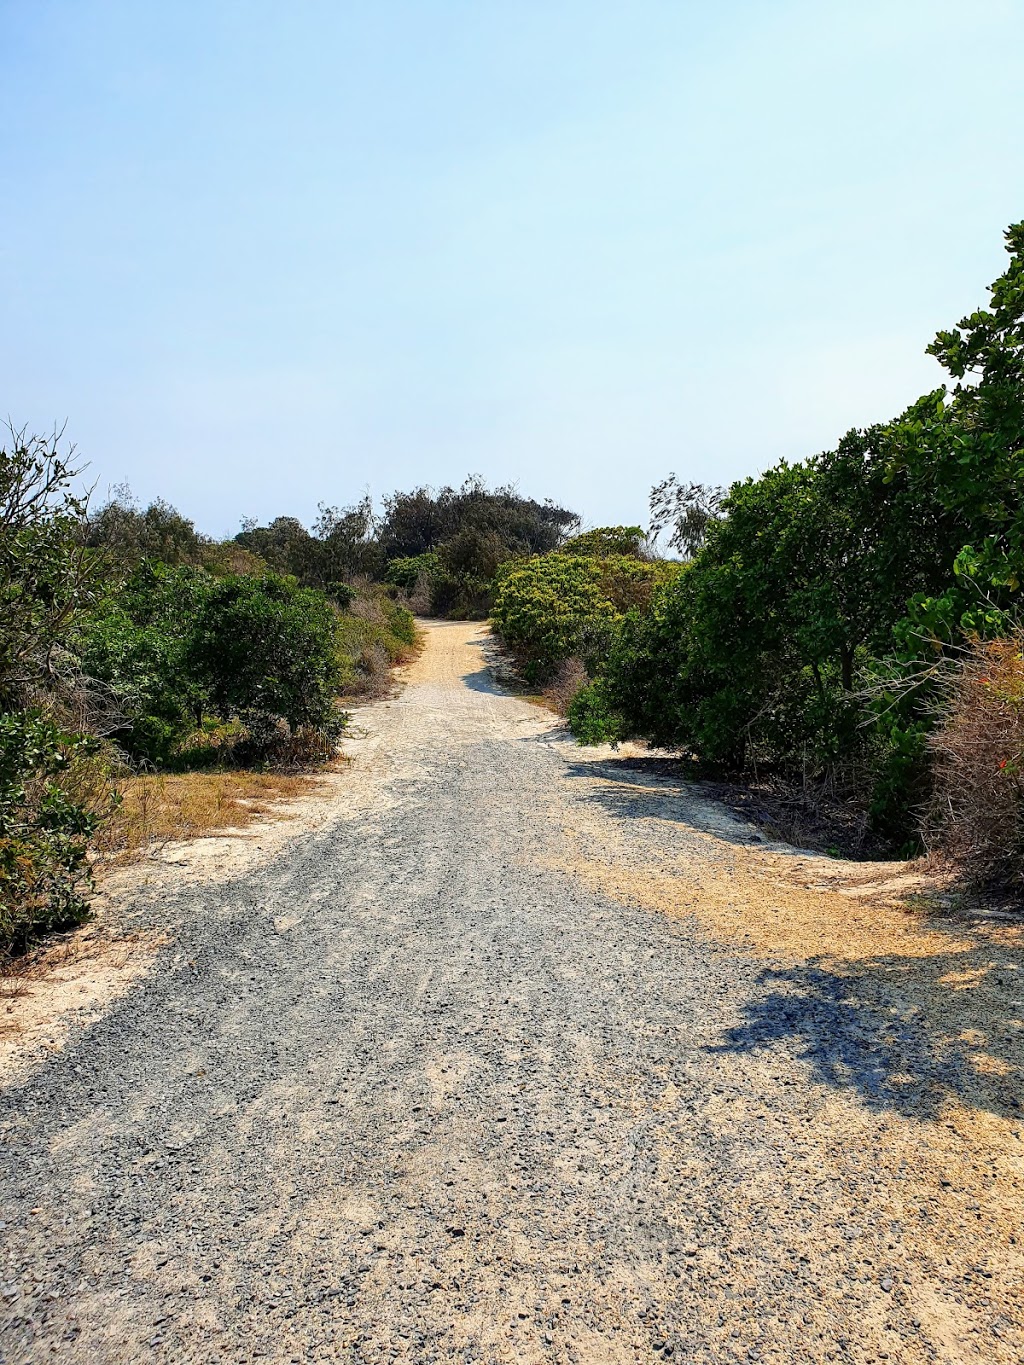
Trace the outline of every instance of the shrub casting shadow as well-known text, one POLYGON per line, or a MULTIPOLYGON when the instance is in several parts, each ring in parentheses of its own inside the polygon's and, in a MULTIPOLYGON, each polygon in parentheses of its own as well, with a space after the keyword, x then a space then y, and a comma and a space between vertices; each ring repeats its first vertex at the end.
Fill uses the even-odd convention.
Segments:
POLYGON ((783 1044, 811 1066, 817 1080, 836 1090, 853 1090, 868 1108, 934 1120, 951 1098, 1007 1119, 1024 1117, 1021 1095, 1023 1027, 1016 995, 1024 975, 1005 950, 984 939, 970 950, 920 958, 885 956, 833 969, 815 962, 803 967, 765 969, 756 982, 766 992, 748 1003, 743 1023, 727 1031, 712 1053, 750 1054, 783 1044), (908 1019, 908 1004, 922 1007, 908 1019))
POLYGON ((617 817, 664 820, 695 829, 712 832, 725 841, 740 846, 771 844, 774 851, 794 856, 806 856, 808 851, 782 843, 775 843, 694 781, 679 780, 679 761, 662 759, 613 759, 598 761, 566 761, 566 773, 570 780, 587 780, 591 786, 581 799, 601 806, 617 817), (708 805, 719 813, 720 819, 709 819, 708 805))
POLYGON ((468 689, 493 695, 514 696, 527 690, 512 668, 511 662, 491 636, 469 642, 471 646, 479 652, 483 660, 483 668, 462 676, 468 689))
POLYGON ((462 681, 467 688, 474 691, 494 695, 507 695, 507 690, 498 683, 489 668, 485 667, 471 673, 463 675, 462 681))

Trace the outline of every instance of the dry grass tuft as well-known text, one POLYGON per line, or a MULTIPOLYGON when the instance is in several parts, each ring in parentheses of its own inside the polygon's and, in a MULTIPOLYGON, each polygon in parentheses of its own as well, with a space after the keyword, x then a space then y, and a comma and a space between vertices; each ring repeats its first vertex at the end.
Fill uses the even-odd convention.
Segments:
POLYGON ((125 778, 116 783, 122 799, 118 807, 97 833, 93 844, 103 859, 121 861, 141 854, 151 847, 168 841, 187 839, 218 830, 243 828, 254 820, 271 812, 276 804, 306 794, 320 785, 316 777, 275 772, 259 773, 240 771, 142 775, 125 778))
POLYGON ((549 684, 543 689, 543 696, 557 713, 563 717, 568 715, 569 707, 579 691, 589 683, 590 679, 582 660, 578 657, 572 656, 561 662, 549 684))
POLYGON ((974 883, 1019 887, 1024 881, 1024 634, 1004 639, 974 642, 945 681, 940 721, 929 743, 934 755, 934 800, 927 822, 928 841, 934 849, 954 861, 974 883))

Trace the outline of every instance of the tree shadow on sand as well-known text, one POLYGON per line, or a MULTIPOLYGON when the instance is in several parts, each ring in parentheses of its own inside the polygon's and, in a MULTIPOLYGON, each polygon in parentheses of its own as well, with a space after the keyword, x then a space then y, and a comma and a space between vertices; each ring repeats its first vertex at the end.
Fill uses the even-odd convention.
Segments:
POLYGON ((461 679, 462 683, 470 690, 483 693, 502 696, 507 695, 506 691, 496 680, 489 668, 483 668, 473 672, 464 674, 461 679))
MULTIPOLYGON (((908 941, 908 951, 859 955, 851 942, 845 957, 842 922, 836 920, 836 954, 793 965, 765 966, 739 1021, 711 1051, 743 1055, 782 1048, 808 1062, 817 1080, 836 1090, 853 1091, 867 1107, 926 1119, 937 1117, 951 1101, 1007 1119, 1024 1119, 1024 921, 999 925, 972 913, 969 898, 957 913, 946 904, 927 913, 922 925, 936 951, 920 940, 908 941)), ((732 846, 766 845, 754 827, 726 810, 700 783, 686 781, 674 759, 568 760, 567 773, 580 798, 621 819, 672 823, 680 827, 708 831, 732 846)), ((809 851, 771 842, 771 853, 806 859, 809 851)), ((656 863, 664 850, 663 836, 652 831, 651 855, 656 863)), ((821 908, 824 914, 840 914, 834 902, 821 908)), ((644 839, 635 842, 636 852, 644 857, 644 839)))
POLYGON ((744 1021, 727 1031, 712 1053, 751 1054, 782 1045, 810 1065, 817 1080, 836 1089, 854 1091, 868 1108, 935 1119, 951 1100, 1005 1118, 1023 1118, 1022 1065, 1024 1058, 1024 979, 1019 950, 976 935, 974 947, 927 957, 881 956, 864 961, 766 968, 757 979, 758 994, 746 1004, 744 1021))
MULTIPOLYGON (((741 846, 772 842, 751 823, 719 801, 697 781, 690 781, 681 776, 682 764, 678 759, 624 759, 567 760, 565 770, 570 781, 589 784, 577 794, 584 800, 600 806, 618 818, 663 820, 699 830, 711 831, 727 842, 741 846)), ((806 857, 807 851, 778 842, 772 846, 780 853, 806 857)))

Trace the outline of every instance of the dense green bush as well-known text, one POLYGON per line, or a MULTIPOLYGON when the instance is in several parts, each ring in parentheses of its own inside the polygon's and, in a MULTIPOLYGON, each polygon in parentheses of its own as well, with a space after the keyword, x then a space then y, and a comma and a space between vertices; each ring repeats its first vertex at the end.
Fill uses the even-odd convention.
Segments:
POLYGON ((439 555, 434 551, 427 551, 418 555, 402 557, 392 560, 388 565, 384 575, 384 581, 397 587, 408 596, 413 595, 423 576, 432 581, 437 575, 440 569, 439 555))
POLYGON ((605 657, 614 636, 617 622, 627 610, 645 608, 658 585, 669 581, 679 574, 680 566, 661 561, 647 562, 625 554, 594 558, 581 553, 557 552, 504 565, 497 574, 492 620, 503 640, 519 660, 528 681, 543 681, 560 661, 578 655, 591 670, 605 657))
POLYGON ((131 758, 161 766, 169 763, 185 738, 201 724, 210 700, 207 678, 196 671, 193 660, 194 634, 215 581, 203 571, 187 567, 172 568, 156 562, 142 561, 122 589, 90 614, 79 633, 78 652, 85 675, 106 685, 124 721, 112 736, 131 758))
POLYGON ((601 566, 588 558, 555 553, 513 564, 500 573, 491 618, 503 640, 519 660, 529 681, 541 681, 558 662, 573 655, 584 656, 603 653, 616 618, 616 610, 603 588, 601 566))
POLYGON ((572 732, 581 744, 592 745, 617 742, 623 736, 625 727, 622 718, 612 707, 604 680, 600 677, 576 692, 568 706, 568 718, 572 732))
POLYGON ((91 751, 96 742, 86 736, 66 733, 35 710, 0 714, 0 952, 23 950, 32 934, 72 926, 87 916, 87 905, 83 892, 90 880, 87 858, 88 839, 99 822, 99 815, 74 797, 62 783, 73 761, 91 751))
POLYGON ((293 580, 269 574, 263 578, 231 577, 214 581, 203 596, 188 646, 189 671, 206 690, 211 708, 224 720, 233 716, 266 715, 284 720, 293 730, 301 726, 323 727, 333 721, 339 674, 336 637, 337 615, 321 592, 298 588, 293 580))
MULTIPOLYGON (((260 736, 266 737, 267 757, 281 749, 280 736, 310 727, 337 733, 341 722, 335 699, 344 679, 339 632, 343 619, 320 591, 299 588, 292 579, 273 574, 214 577, 199 569, 142 562, 121 592, 112 597, 83 624, 79 648, 83 670, 106 686, 122 712, 123 723, 112 735, 131 757, 163 768, 179 761, 188 738, 200 730, 207 715, 246 726, 248 742, 234 754, 236 761, 260 756, 260 736)), ((404 625, 408 613, 391 603, 393 616, 404 625)))

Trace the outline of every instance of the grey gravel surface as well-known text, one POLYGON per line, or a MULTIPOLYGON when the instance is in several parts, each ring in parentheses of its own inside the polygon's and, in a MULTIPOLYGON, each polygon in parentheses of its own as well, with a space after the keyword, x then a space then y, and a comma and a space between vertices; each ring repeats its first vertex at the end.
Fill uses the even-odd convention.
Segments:
MULTIPOLYGON (((491 685, 473 627, 437 626, 405 692, 369 712, 336 820, 295 839, 262 870, 213 887, 195 879, 159 896, 141 890, 119 910, 126 922, 167 928, 170 940, 143 981, 0 1100, 2 1257, 0 1360, 92 1362, 498 1362, 1014 1360, 1021 1342, 1017 1324, 986 1300, 985 1265, 942 1265, 943 1233, 918 1181, 922 1131, 906 1136, 890 1111, 820 1081, 799 1032, 776 1029, 771 1047, 744 1051, 728 1044, 763 991, 764 963, 705 935, 695 922, 629 906, 556 866, 566 830, 585 833, 595 818, 548 716, 491 685), (937 1243, 933 1261, 910 1236, 909 1223, 937 1243)), ((724 813, 664 835, 716 879, 716 837, 734 848, 757 836, 724 813)), ((629 841, 628 817, 602 813, 629 841)))

